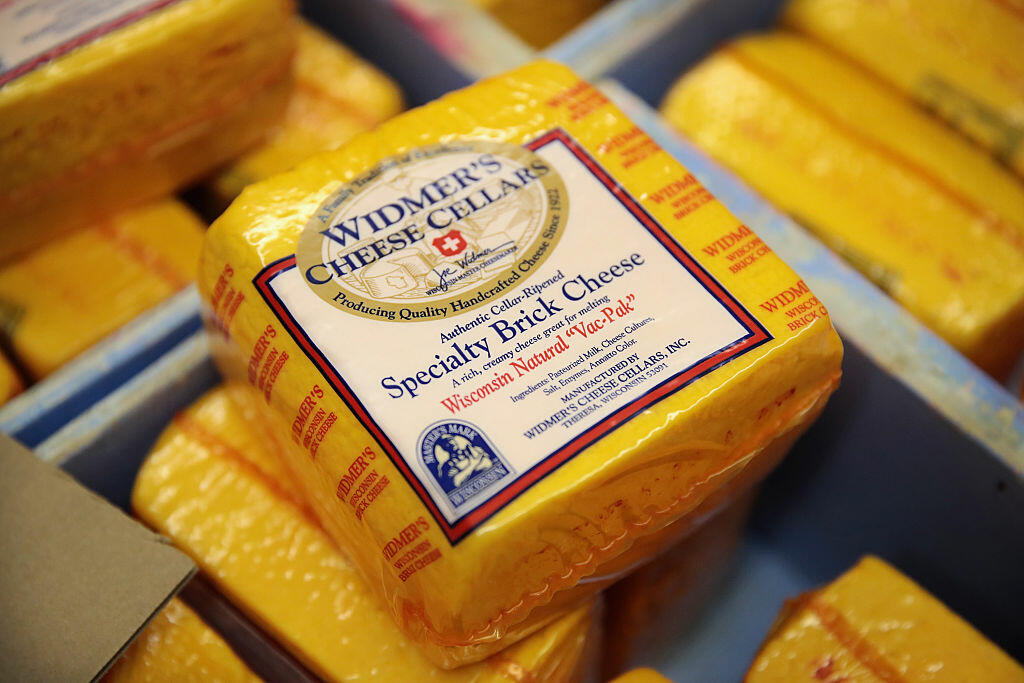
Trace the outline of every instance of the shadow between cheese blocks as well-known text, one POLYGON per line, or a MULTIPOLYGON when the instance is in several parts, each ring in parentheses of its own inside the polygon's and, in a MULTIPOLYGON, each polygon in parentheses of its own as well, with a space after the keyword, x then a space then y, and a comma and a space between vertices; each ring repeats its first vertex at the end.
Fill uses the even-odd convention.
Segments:
POLYGON ((967 3, 956 0, 905 0, 901 2, 860 2, 856 0, 795 0, 789 3, 783 15, 784 24, 818 41, 857 62, 990 151, 994 157, 1024 177, 1024 49, 1024 6, 1007 1, 967 3))
POLYGON ((880 559, 868 556, 831 584, 790 602, 783 611, 745 678, 748 683, 850 680, 913 683, 928 681, 1012 683, 1024 682, 1024 669, 972 627, 904 575, 880 559))
POLYGON ((839 380, 842 347, 823 306, 794 272, 598 91, 561 65, 539 61, 466 88, 394 119, 281 175, 248 187, 208 232, 199 273, 215 357, 226 375, 251 382, 266 398, 268 416, 301 448, 289 458, 319 521, 350 557, 402 630, 437 663, 448 668, 481 659, 551 622, 598 592, 622 572, 671 542, 676 522, 683 528, 773 466, 820 411, 839 380))
POLYGON ((81 227, 136 204, 167 196, 254 145, 281 115, 288 92, 294 33, 287 29, 295 7, 289 0, 185 0, 171 3, 135 3, 123 8, 94 7, 89 13, 71 17, 49 16, 50 8, 7 9, 8 30, 18 36, 17 12, 25 13, 26 30, 39 32, 26 43, 51 34, 65 39, 39 45, 39 56, 25 55, 25 61, 5 68, 0 93, 0 223, 3 227, 0 261, 28 250, 61 231, 81 227))
POLYGON ((230 648, 216 632, 178 598, 172 598, 166 606, 139 635, 102 679, 105 683, 214 682, 256 683, 260 680, 230 648))
POLYGON ((782 32, 739 39, 701 62, 670 89, 661 111, 673 125, 828 244, 928 326, 988 372, 998 377, 1008 372, 1024 345, 1024 185, 986 154, 844 60, 803 37, 782 32))
POLYGON ((581 607, 513 647, 485 661, 453 671, 439 669, 402 635, 350 564, 320 527, 280 456, 284 445, 264 423, 258 404, 263 399, 242 384, 213 389, 173 420, 162 434, 138 474, 131 502, 135 514, 189 555, 229 600, 316 674, 328 680, 438 681, 475 682, 515 680, 574 681, 584 666, 584 651, 596 621, 592 605, 581 607))

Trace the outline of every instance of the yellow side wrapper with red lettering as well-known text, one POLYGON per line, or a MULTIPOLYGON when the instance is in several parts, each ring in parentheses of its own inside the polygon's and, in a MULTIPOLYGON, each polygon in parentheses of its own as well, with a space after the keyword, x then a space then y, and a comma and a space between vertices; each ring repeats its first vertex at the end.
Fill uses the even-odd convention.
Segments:
POLYGON ((561 65, 538 61, 404 114, 284 174, 247 188, 208 232, 199 272, 216 357, 227 374, 245 378, 260 390, 284 433, 306 452, 292 461, 319 520, 348 554, 406 634, 444 667, 482 658, 562 615, 671 540, 671 533, 766 473, 819 412, 839 379, 842 348, 824 308, 796 274, 598 91, 561 65))
POLYGON ((751 683, 793 683, 829 680, 881 681, 907 683, 977 681, 1024 682, 1024 669, 970 625, 903 574, 876 557, 868 556, 831 584, 793 601, 781 614, 768 640, 764 643, 745 680, 751 683))
POLYGON ((23 257, 0 266, 0 323, 16 356, 36 379, 46 376, 136 316, 193 282, 205 225, 180 201, 169 199, 114 214, 107 219, 58 238, 23 257))
POLYGON ((290 0, 175 0, 160 2, 132 0, 107 7, 98 2, 70 16, 46 5, 0 7, 0 21, 13 41, 4 48, 0 93, 0 261, 32 248, 59 231, 82 227, 115 211, 168 195, 234 157, 258 140, 281 115, 287 97, 294 38, 290 23, 294 8, 290 0))
POLYGON ((871 2, 856 0, 791 0, 783 16, 784 23, 852 59, 897 88, 990 151, 998 159, 1024 177, 1024 5, 1004 0, 965 2, 958 0, 882 0, 871 2))
POLYGON ((302 20, 298 20, 296 53, 293 69, 293 85, 284 117, 265 144, 245 154, 207 182, 221 210, 247 185, 288 169, 313 154, 335 148, 357 133, 367 130, 400 112, 403 107, 402 95, 397 86, 384 74, 323 32, 302 20))
POLYGON ((1024 345, 1024 185, 974 146, 862 72, 812 42, 792 34, 776 33, 740 39, 699 64, 670 90, 661 109, 667 119, 768 198, 822 238, 917 317, 987 371, 998 376, 1008 371, 1024 345))
POLYGON ((163 433, 138 474, 131 505, 138 516, 189 554, 225 595, 314 672, 328 680, 449 681, 453 683, 479 683, 511 680, 570 681, 579 672, 594 616, 592 605, 581 608, 485 662, 448 672, 434 666, 400 632, 355 571, 315 521, 275 450, 284 447, 266 427, 247 387, 237 385, 212 390, 179 416, 163 433))
POLYGON ((261 681, 230 648, 216 632, 203 622, 197 614, 177 598, 172 598, 166 606, 138 636, 103 678, 106 683, 140 683, 181 682, 255 683, 261 681))

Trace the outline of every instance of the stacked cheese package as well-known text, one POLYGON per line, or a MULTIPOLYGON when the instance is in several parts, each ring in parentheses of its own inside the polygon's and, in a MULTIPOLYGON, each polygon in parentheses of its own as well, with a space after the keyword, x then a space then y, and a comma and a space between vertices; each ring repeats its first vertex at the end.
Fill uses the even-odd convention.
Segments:
POLYGON ((854 60, 989 150, 995 157, 1024 177, 1024 5, 1013 0, 966 2, 960 0, 792 0, 783 16, 784 23, 854 60))
POLYGON ((18 371, 8 357, 0 350, 0 405, 2 405, 22 391, 24 385, 18 371))
POLYGON ((217 633, 204 623, 200 617, 177 598, 173 598, 127 649, 103 679, 107 683, 158 683, 162 681, 201 681, 245 683, 256 683, 262 679, 253 674, 217 633))
POLYGON ((540 61, 470 87, 394 119, 289 172, 248 187, 207 233, 199 278, 216 357, 226 374, 256 387, 267 423, 292 444, 287 454, 311 513, 338 544, 403 633, 441 667, 465 666, 559 623, 635 564, 651 556, 766 473, 817 415, 839 380, 842 347, 824 308, 794 272, 599 92, 564 67, 540 61), (724 241, 754 255, 740 267, 707 247, 724 241))
POLYGON ((743 38, 712 55, 687 74, 670 90, 661 109, 670 122, 838 251, 920 319, 984 369, 999 377, 1009 371, 1024 345, 1024 184, 975 146, 851 64, 806 39, 783 33, 743 38))
POLYGON ((263 145, 246 153, 207 182, 219 212, 247 185, 286 170, 315 153, 335 148, 359 132, 367 130, 398 113, 403 107, 402 95, 396 85, 385 75, 318 29, 301 20, 297 20, 297 46, 294 63, 292 89, 283 118, 263 145))
POLYGON ((11 347, 33 379, 41 379, 131 319, 194 281, 204 225, 185 205, 176 200, 168 199, 116 213, 100 222, 55 239, 27 255, 0 266, 0 323, 11 347))
POLYGON ((1024 669, 994 644, 907 577, 876 557, 866 557, 848 572, 826 587, 794 600, 783 610, 745 679, 750 683, 793 683, 818 681, 955 682, 967 681, 1013 683, 1024 682, 1024 669))
POLYGON ((569 681, 582 671, 587 641, 597 624, 592 605, 583 605, 527 639, 484 662, 448 673, 434 666, 402 634, 313 516, 280 456, 288 448, 263 423, 251 389, 242 385, 213 390, 176 418, 160 438, 138 474, 131 507, 140 518, 188 553, 224 594, 280 644, 318 676, 331 681, 354 680, 478 682, 512 680, 569 681))
POLYGON ((45 242, 57 233, 103 220, 115 211, 167 195, 233 157, 260 139, 267 127, 280 116, 287 96, 294 35, 281 29, 294 10, 289 0, 180 0, 176 2, 143 2, 135 0, 104 7, 79 7, 85 3, 4 3, 0 10, 4 41, 0 88, 0 261, 45 242))

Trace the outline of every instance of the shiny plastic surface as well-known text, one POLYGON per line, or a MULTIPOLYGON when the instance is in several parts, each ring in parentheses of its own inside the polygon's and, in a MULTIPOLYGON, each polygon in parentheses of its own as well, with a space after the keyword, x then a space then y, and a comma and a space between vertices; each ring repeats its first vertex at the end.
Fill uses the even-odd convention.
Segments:
MULTIPOLYGON (((338 481, 347 474, 355 456, 376 444, 339 396, 327 391, 319 406, 339 417, 313 459, 299 454, 292 458, 321 523, 348 553, 406 633, 440 663, 451 666, 479 658, 525 635, 598 591, 620 571, 649 556, 668 541, 663 530, 673 522, 726 498, 734 479, 750 485, 746 475, 772 466, 821 408, 838 381, 841 345, 826 315, 815 315, 801 327, 780 309, 768 314, 771 298, 790 288, 804 292, 799 278, 765 247, 756 263, 736 272, 725 254, 701 256, 701 264, 764 325, 773 339, 702 377, 631 419, 542 479, 453 546, 433 523, 422 534, 442 556, 403 582, 380 550, 385 542, 428 511, 391 461, 377 457, 374 467, 392 483, 361 519, 337 498, 338 481)), ((278 422, 289 426, 312 387, 325 381, 296 344, 289 339, 251 282, 263 266, 294 253, 299 232, 325 196, 343 180, 387 157, 412 148, 458 138, 495 139, 521 144, 559 126, 569 133, 694 256, 731 232, 756 240, 676 162, 653 143, 599 93, 565 68, 541 61, 471 87, 392 120, 331 153, 319 156, 291 172, 249 187, 209 231, 200 270, 200 291, 208 303, 215 297, 213 353, 229 376, 245 376, 253 346, 268 329, 289 360, 265 392, 278 422), (652 194, 675 182, 688 188, 681 205, 653 199, 652 194), (685 210, 696 196, 699 210, 685 210)), ((339 331, 346 319, 337 314, 339 331)))
POLYGON ((215 631, 178 598, 173 598, 138 636, 102 680, 106 683, 243 683, 252 683, 260 681, 227 645, 215 631))
POLYGON ((795 0, 788 5, 782 19, 787 25, 812 37, 856 61, 992 152, 993 156, 1024 176, 1024 5, 1010 0, 967 2, 960 0, 884 0, 872 3, 859 0, 795 0))
POLYGON ((448 672, 435 667, 399 631, 354 570, 317 523, 278 455, 282 446, 265 424, 250 389, 238 386, 214 389, 177 417, 164 432, 140 470, 132 496, 134 513, 187 552, 225 595, 316 674, 330 680, 444 681, 571 680, 579 666, 592 619, 591 606, 583 606, 517 645, 484 662, 448 672))
POLYGON ((205 225, 183 204, 175 200, 165 200, 111 215, 106 219, 54 241, 0 267, 0 322, 16 356, 36 379, 44 377, 149 308, 173 295, 194 281, 205 225))
POLYGON ((1024 185, 981 151, 857 69, 809 41, 784 32, 741 39, 708 58, 680 80, 667 95, 661 111, 681 131, 815 233, 925 323, 986 370, 997 375, 1007 372, 1024 346, 1024 185))
POLYGON ((304 21, 298 19, 296 52, 293 67, 292 89, 283 120, 275 129, 266 143, 242 156, 208 182, 209 187, 222 210, 248 184, 287 170, 315 153, 335 148, 357 133, 370 129, 401 111, 403 107, 402 95, 395 84, 383 73, 319 29, 304 21))
POLYGON ((0 260, 25 250, 61 230, 80 227, 133 204, 165 196, 231 158, 258 140, 281 112, 287 90, 295 33, 285 29, 294 6, 287 0, 189 0, 172 3, 85 44, 5 84, 0 90, 0 260))
POLYGON ((830 585, 789 603, 745 678, 749 683, 848 680, 916 683, 928 681, 1011 683, 1024 681, 1024 669, 962 619, 900 572, 881 560, 868 556, 830 585))

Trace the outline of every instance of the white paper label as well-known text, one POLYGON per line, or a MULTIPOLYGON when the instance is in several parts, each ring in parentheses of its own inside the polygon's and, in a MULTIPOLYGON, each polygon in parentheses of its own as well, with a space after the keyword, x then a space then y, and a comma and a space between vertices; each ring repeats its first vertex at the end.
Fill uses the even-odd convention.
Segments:
POLYGON ((135 21, 156 10, 181 0, 14 0, 0 3, 0 86, 66 53, 103 35, 135 21))
POLYGON ((453 543, 565 461, 658 400, 770 338, 764 328, 663 230, 576 142, 559 129, 524 147, 468 141, 419 150, 384 163, 336 191, 305 228, 295 256, 269 265, 254 282, 292 336, 396 463, 453 543))

